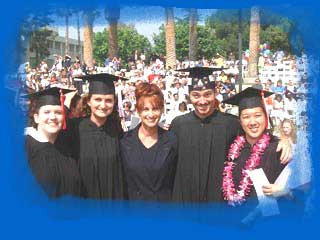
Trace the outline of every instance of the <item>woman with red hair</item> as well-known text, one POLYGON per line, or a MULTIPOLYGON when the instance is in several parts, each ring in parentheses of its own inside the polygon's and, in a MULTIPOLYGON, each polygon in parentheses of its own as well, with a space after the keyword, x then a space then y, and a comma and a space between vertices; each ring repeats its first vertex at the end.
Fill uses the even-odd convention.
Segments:
POLYGON ((136 99, 136 110, 142 122, 137 127, 131 131, 127 132, 120 142, 120 148, 125 179, 127 186, 127 196, 129 200, 142 200, 165 201, 171 200, 174 179, 176 166, 176 147, 177 141, 174 135, 158 126, 162 114, 164 110, 164 98, 161 90, 155 84, 141 83, 135 91, 136 99))

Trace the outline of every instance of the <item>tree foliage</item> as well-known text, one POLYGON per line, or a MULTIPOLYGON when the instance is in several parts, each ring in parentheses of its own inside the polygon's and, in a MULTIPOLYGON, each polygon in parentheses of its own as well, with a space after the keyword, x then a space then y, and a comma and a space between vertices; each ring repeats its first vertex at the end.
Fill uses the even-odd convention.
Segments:
MULTIPOLYGON (((53 20, 47 15, 50 13, 40 12, 42 13, 38 13, 35 15, 28 15, 23 21, 20 28, 20 32, 21 36, 18 45, 20 55, 17 57, 19 57, 19 61, 24 61, 25 59, 26 51, 32 44, 33 48, 34 52, 37 48, 36 45, 42 45, 42 43, 34 43, 35 39, 39 38, 41 39, 40 35, 45 35, 42 33, 35 33, 39 30, 53 22, 53 20)), ((48 48, 45 48, 43 52, 49 51, 48 50, 48 48)), ((43 42, 44 47, 46 46, 47 42, 45 42, 44 44, 43 42)))
POLYGON ((49 46, 49 41, 53 36, 53 31, 46 28, 42 28, 33 32, 31 36, 29 49, 30 51, 35 53, 35 63, 39 63, 40 61, 41 60, 49 56, 50 55, 49 46))
MULTIPOLYGON (((231 51, 234 54, 238 52, 239 10, 234 10, 218 10, 210 16, 206 17, 204 25, 198 25, 198 58, 204 57, 211 58, 217 53, 227 57, 231 51)), ((270 45, 271 51, 276 51, 280 49, 290 54, 292 47, 290 44, 292 32, 294 29, 294 23, 287 18, 278 15, 268 9, 262 9, 260 19, 261 33, 261 44, 266 43, 270 45)), ((176 49, 177 59, 182 60, 188 56, 188 18, 176 19, 176 49)), ((250 10, 242 10, 242 41, 243 51, 249 48, 250 14, 250 10)), ((153 50, 159 54, 165 54, 165 34, 163 24, 159 30, 159 34, 153 35, 154 46, 153 50)), ((295 48, 301 48, 301 40, 294 34, 297 43, 295 48)))
MULTIPOLYGON (((118 28, 118 37, 119 57, 125 61, 123 62, 127 62, 128 58, 133 56, 135 50, 138 50, 139 53, 144 52, 150 51, 151 45, 148 39, 144 36, 139 34, 133 26, 129 25, 119 25, 118 28)), ((94 52, 94 58, 98 64, 103 65, 104 61, 107 56, 108 50, 108 38, 107 29, 105 29, 101 32, 94 33, 94 40, 93 44, 94 52)))

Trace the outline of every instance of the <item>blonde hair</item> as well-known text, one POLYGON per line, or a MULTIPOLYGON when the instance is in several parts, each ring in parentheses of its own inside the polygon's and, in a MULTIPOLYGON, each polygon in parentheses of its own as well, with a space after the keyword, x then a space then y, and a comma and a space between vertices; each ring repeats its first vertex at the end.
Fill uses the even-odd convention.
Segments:
POLYGON ((296 133, 296 127, 293 121, 289 119, 285 119, 281 122, 280 127, 280 138, 283 139, 283 138, 289 139, 293 142, 291 143, 296 143, 297 134, 296 133), (283 126, 285 123, 289 123, 291 127, 291 132, 289 136, 285 134, 283 130, 283 126))

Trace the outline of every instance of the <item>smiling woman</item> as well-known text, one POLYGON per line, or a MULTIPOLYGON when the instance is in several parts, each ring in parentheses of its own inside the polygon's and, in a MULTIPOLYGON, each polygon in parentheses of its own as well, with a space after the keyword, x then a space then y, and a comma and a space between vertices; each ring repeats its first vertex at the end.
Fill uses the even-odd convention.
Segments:
POLYGON ((119 78, 109 74, 95 74, 82 76, 84 79, 89 81, 89 94, 86 103, 89 110, 89 117, 70 119, 68 123, 67 130, 62 132, 58 140, 59 149, 67 155, 72 157, 78 161, 80 172, 83 182, 83 196, 87 198, 102 199, 119 199, 123 198, 123 190, 122 169, 120 164, 119 139, 123 132, 117 114, 114 110, 115 96, 115 91, 114 82, 119 78))
POLYGON ((50 198, 53 198, 68 194, 75 195, 80 195, 80 176, 75 161, 62 155, 56 148, 54 144, 59 132, 63 125, 64 116, 63 105, 60 101, 59 88, 52 88, 50 89, 41 91, 29 95, 32 100, 30 112, 31 122, 33 123, 33 127, 27 128, 26 135, 26 149, 29 165, 37 181, 42 187, 42 188, 50 198))
POLYGON ((155 84, 141 83, 137 88, 135 93, 137 102, 136 108, 141 122, 136 128, 126 134, 120 142, 122 161, 124 169, 124 173, 127 187, 128 199, 134 200, 170 201, 173 188, 173 183, 175 174, 176 162, 176 139, 173 134, 163 129, 158 126, 159 121, 164 109, 164 98, 160 89, 155 84))

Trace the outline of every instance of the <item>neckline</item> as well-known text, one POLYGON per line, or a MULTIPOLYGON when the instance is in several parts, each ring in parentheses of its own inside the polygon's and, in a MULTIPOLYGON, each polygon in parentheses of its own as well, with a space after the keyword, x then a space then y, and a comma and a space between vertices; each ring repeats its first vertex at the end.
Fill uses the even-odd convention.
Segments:
POLYGON ((158 127, 158 138, 156 142, 148 148, 148 147, 145 146, 139 137, 139 127, 138 130, 136 132, 136 137, 138 140, 138 141, 143 148, 147 150, 150 150, 156 146, 159 142, 159 138, 160 132, 158 127))

